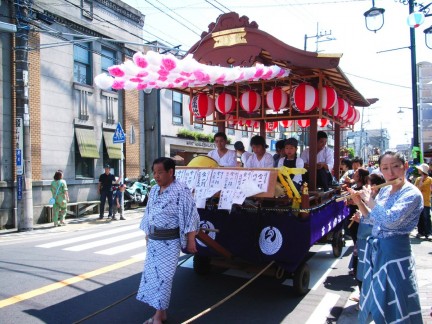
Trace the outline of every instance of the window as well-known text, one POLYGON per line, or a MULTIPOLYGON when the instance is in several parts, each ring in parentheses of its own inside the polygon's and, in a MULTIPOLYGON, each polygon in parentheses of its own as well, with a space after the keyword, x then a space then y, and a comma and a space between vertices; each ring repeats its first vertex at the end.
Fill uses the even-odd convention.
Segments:
POLYGON ((195 121, 199 123, 194 123, 194 128, 197 129, 203 129, 203 123, 202 125, 203 119, 201 118, 197 118, 196 116, 195 121))
POLYGON ((91 47, 90 43, 80 43, 74 45, 74 81, 78 83, 92 85, 91 62, 91 47))
POLYGON ((213 125, 212 129, 213 133, 217 133, 219 130, 219 129, 216 122, 214 122, 213 125))
POLYGON ((275 138, 275 132, 274 131, 272 132, 268 132, 267 135, 268 138, 275 138))
POLYGON ((81 12, 83 16, 91 20, 93 19, 93 1, 91 0, 81 0, 81 12))
POLYGON ((116 63, 116 52, 113 50, 103 47, 102 46, 101 57, 101 66, 102 72, 109 74, 108 72, 108 68, 116 63))
POLYGON ((242 137, 246 137, 247 139, 248 135, 247 126, 244 126, 242 132, 242 137))
POLYGON ((230 135, 235 135, 235 131, 233 127, 234 126, 228 126, 227 129, 227 134, 230 135))
POLYGON ((94 178, 94 160, 100 158, 95 137, 95 133, 93 129, 75 127, 75 134, 76 138, 74 146, 75 148, 75 174, 76 178, 94 178))
POLYGON ((173 91, 172 94, 172 123, 176 125, 183 125, 183 111, 182 113, 183 107, 183 97, 181 93, 173 91))

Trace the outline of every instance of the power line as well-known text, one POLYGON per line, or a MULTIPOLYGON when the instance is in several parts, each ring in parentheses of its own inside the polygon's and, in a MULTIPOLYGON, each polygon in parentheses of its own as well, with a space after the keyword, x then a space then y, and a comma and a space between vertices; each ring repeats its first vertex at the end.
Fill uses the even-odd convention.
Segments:
POLYGON ((191 31, 195 34, 199 36, 201 35, 187 26, 180 21, 175 18, 164 11, 153 4, 147 0, 144 0, 152 6, 160 11, 164 14, 166 15, 183 26, 187 28, 187 29, 191 31))
POLYGON ((412 88, 409 86, 407 86, 399 85, 387 82, 377 80, 365 77, 360 76, 353 74, 345 72, 343 73, 351 76, 366 80, 370 81, 387 85, 403 88, 410 89, 412 88))
POLYGON ((218 3, 220 5, 227 10, 229 11, 227 12, 231 12, 232 10, 228 8, 224 5, 219 2, 220 1, 214 0, 214 2, 218 3))
POLYGON ((205 1, 215 8, 222 12, 223 13, 225 13, 223 10, 213 4, 207 0, 205 0, 205 1))
POLYGON ((160 0, 154 0, 156 1, 172 12, 182 19, 186 21, 193 26, 198 29, 201 28, 195 25, 191 22, 177 13, 173 10, 159 1, 160 0))

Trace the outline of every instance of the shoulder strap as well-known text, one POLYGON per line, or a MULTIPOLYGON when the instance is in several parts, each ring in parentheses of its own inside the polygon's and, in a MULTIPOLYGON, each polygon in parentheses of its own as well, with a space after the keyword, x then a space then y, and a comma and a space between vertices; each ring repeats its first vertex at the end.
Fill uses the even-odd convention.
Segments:
POLYGON ((62 184, 59 179, 58 182, 59 180, 58 185, 55 197, 53 198, 56 198, 58 194, 58 192, 62 184))

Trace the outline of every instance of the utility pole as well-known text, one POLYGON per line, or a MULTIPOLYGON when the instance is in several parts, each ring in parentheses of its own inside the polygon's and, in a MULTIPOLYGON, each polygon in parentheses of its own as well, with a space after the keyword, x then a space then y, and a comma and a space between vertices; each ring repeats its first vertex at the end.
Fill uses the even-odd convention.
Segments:
POLYGON ((28 94, 29 96, 28 47, 29 28, 28 19, 29 10, 32 5, 33 0, 16 0, 14 9, 18 27, 15 40, 16 45, 15 50, 15 72, 16 78, 15 82, 16 100, 16 124, 17 136, 22 129, 22 139, 16 138, 16 153, 17 209, 18 231, 28 231, 33 230, 33 208, 32 185, 31 146, 29 105, 28 94))

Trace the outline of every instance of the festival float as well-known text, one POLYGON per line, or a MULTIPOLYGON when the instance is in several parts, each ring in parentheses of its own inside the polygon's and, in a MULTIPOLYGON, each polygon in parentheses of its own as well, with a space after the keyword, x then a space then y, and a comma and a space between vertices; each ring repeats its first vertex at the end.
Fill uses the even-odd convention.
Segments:
POLYGON ((176 177, 188 185, 194 195, 201 219, 201 229, 198 235, 198 252, 194 257, 194 268, 197 273, 206 274, 212 265, 227 265, 250 269, 267 265, 266 272, 280 278, 291 277, 296 293, 305 294, 308 290, 310 272, 306 260, 310 247, 318 241, 331 241, 335 258, 341 256, 343 245, 342 225, 347 213, 344 202, 340 201, 340 188, 336 186, 325 192, 316 187, 316 175, 317 129, 331 124, 334 134, 335 170, 339 170, 340 133, 344 129, 352 129, 360 117, 357 107, 369 106, 370 102, 355 89, 339 66, 341 54, 326 54, 304 51, 288 45, 259 29, 257 23, 249 22, 249 18, 233 12, 220 15, 216 22, 209 25, 209 32, 203 32, 199 41, 180 59, 173 55, 153 52, 136 53, 131 60, 109 68, 110 75, 100 74, 94 80, 100 88, 132 90, 158 89, 167 88, 190 96, 191 123, 216 124, 221 132, 227 127, 247 127, 263 136, 280 126, 289 127, 293 124, 309 132, 310 163, 309 182, 298 191, 291 181, 290 174, 305 173, 306 169, 282 168, 263 169, 223 168, 209 158, 200 156, 186 167, 176 167, 176 177))

